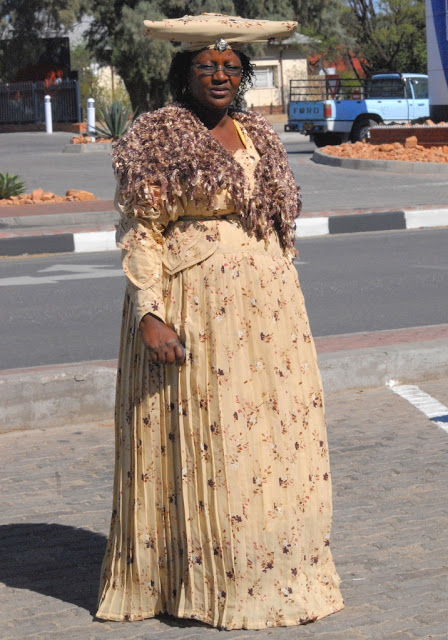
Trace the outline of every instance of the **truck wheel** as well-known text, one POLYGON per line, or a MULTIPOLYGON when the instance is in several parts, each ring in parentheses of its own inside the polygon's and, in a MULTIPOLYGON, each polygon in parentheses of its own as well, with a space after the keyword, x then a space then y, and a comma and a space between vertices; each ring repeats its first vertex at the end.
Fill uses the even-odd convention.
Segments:
POLYGON ((352 142, 358 142, 356 141, 367 142, 369 139, 370 133, 370 128, 376 125, 378 123, 374 120, 369 118, 362 118, 355 123, 352 130, 351 138, 352 142))
POLYGON ((329 145, 338 145, 342 143, 342 136, 337 133, 328 132, 326 133, 319 133, 313 134, 312 138, 315 145, 319 148, 329 145))

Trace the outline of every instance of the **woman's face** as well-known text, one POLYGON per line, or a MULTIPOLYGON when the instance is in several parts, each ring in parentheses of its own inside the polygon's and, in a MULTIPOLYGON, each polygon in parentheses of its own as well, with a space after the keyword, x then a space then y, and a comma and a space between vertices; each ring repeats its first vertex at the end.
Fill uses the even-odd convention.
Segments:
POLYGON ((193 58, 189 74, 189 93, 194 102, 206 109, 211 110, 222 110, 227 109, 232 102, 238 90, 241 80, 241 74, 234 76, 227 76, 222 68, 212 75, 208 75, 193 65, 215 65, 223 67, 237 67, 241 68, 241 61, 237 54, 233 51, 228 49, 221 53, 213 49, 207 49, 197 53, 193 58))

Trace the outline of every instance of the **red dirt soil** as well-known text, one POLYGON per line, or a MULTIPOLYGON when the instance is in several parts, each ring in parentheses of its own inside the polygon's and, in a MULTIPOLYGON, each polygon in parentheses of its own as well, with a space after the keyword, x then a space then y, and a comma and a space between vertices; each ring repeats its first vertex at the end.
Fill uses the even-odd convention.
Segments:
POLYGON ((347 143, 336 146, 327 146, 321 149, 325 154, 337 157, 346 158, 385 160, 432 163, 448 163, 448 145, 436 147, 425 147, 418 144, 415 136, 408 137, 404 144, 398 142, 375 145, 369 143, 357 142, 353 144, 347 143))
POLYGON ((71 139, 71 144, 79 144, 108 143, 113 142, 113 138, 93 138, 90 136, 84 136, 80 135, 82 136, 76 136, 71 139))
POLYGON ((30 194, 23 194, 9 198, 11 199, 0 199, 0 206, 9 206, 29 204, 42 204, 64 202, 81 201, 96 200, 96 197, 92 193, 85 191, 73 189, 68 189, 65 196, 58 196, 51 192, 44 192, 43 189, 36 189, 30 194))

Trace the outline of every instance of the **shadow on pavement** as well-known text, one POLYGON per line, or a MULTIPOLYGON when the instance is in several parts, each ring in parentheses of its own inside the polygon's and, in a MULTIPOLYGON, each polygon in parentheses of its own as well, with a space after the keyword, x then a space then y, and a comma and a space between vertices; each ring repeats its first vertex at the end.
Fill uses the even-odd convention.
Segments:
POLYGON ((31 590, 75 605, 85 609, 93 616, 96 611, 97 598, 101 565, 107 540, 104 535, 78 528, 56 524, 37 523, 13 524, 0 526, 0 581, 9 587, 31 590))
MULTIPOLYGON (((36 523, 0 525, 0 581, 9 587, 30 590, 77 606, 86 610, 95 618, 101 565, 105 551, 107 538, 103 535, 82 529, 58 524, 36 523)), ((165 614, 156 617, 168 627, 195 627, 210 628, 205 623, 190 619, 181 619, 165 614)), ((96 622, 105 622, 97 618, 96 622)))
POLYGON ((311 151, 296 151, 288 150, 288 155, 295 156, 311 156, 313 152, 311 151))

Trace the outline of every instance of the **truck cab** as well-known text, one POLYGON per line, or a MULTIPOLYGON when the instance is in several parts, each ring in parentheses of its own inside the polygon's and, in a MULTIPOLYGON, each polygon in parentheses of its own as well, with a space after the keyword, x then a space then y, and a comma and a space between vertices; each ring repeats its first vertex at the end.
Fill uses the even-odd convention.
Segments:
POLYGON ((288 123, 284 128, 289 131, 294 130, 310 136, 317 146, 340 143, 349 140, 353 142, 368 139, 369 129, 376 124, 404 123, 429 117, 428 80, 425 74, 396 74, 377 74, 363 81, 351 79, 332 79, 331 85, 327 79, 290 80, 290 99, 288 109, 288 123))

